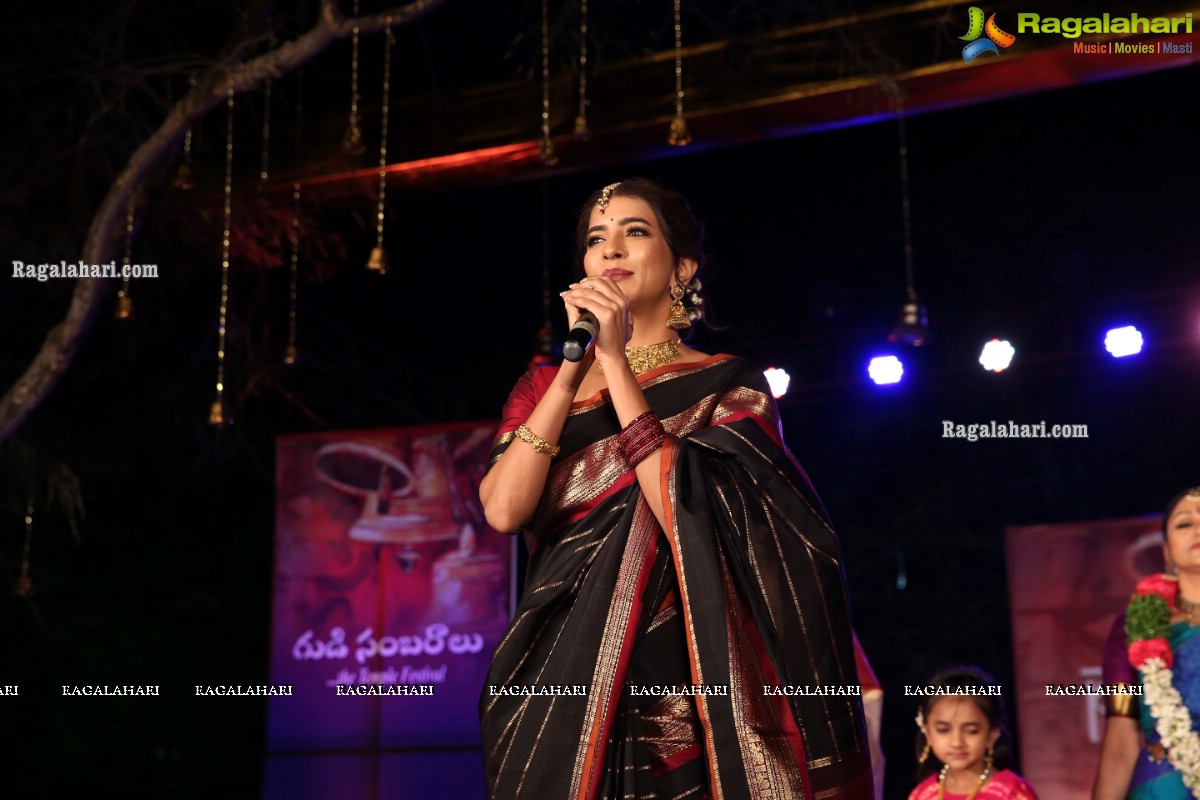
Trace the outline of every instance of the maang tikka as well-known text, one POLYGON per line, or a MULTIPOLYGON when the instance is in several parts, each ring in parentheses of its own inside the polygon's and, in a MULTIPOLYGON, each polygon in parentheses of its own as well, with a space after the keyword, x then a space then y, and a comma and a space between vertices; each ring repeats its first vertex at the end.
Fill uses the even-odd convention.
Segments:
POLYGON ((605 186, 601 191, 597 204, 598 209, 602 213, 606 212, 614 190, 621 184, 617 182, 605 186))

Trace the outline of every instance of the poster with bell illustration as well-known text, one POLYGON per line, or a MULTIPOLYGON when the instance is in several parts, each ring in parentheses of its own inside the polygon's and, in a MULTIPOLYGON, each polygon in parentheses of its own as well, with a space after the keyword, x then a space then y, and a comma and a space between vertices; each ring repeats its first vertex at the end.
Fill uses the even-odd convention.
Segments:
POLYGON ((477 703, 491 654, 504 630, 514 603, 514 539, 486 526, 477 492, 497 426, 491 423, 467 423, 431 427, 346 431, 281 437, 278 442, 276 535, 271 666, 271 683, 293 685, 293 696, 270 698, 267 747, 273 752, 359 752, 393 748, 450 748, 479 745, 477 703))

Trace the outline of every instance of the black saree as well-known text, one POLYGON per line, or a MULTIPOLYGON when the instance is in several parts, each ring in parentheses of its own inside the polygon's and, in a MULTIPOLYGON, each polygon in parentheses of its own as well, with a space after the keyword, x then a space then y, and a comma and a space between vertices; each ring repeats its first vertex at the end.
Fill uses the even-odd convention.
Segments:
MULTIPOLYGON (((670 434, 663 448, 660 491, 668 525, 662 530, 617 449, 618 422, 605 393, 572 406, 540 505, 526 533, 531 553, 527 584, 514 619, 496 650, 480 705, 487 784, 493 800, 525 797, 594 800, 601 798, 717 798, 757 800, 872 797, 869 760, 839 543, 814 492, 783 444, 776 407, 761 374, 731 356, 716 356, 699 363, 670 366, 638 377, 647 400, 670 434)), ((527 375, 513 392, 492 457, 499 458, 532 407, 546 375, 527 375)))

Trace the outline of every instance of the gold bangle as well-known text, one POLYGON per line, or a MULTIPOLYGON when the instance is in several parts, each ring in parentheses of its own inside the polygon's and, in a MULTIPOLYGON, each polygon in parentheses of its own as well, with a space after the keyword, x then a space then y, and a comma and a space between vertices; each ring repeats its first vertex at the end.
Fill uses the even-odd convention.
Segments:
POLYGON ((1109 695, 1104 698, 1105 704, 1106 716, 1120 716, 1137 718, 1139 714, 1138 705, 1138 696, 1132 692, 1136 688, 1122 682, 1113 685, 1127 691, 1120 691, 1116 694, 1109 695))
POLYGON ((533 447, 538 452, 547 455, 551 458, 556 457, 560 451, 560 447, 552 444, 534 434, 525 424, 521 424, 516 430, 515 434, 517 438, 533 447))

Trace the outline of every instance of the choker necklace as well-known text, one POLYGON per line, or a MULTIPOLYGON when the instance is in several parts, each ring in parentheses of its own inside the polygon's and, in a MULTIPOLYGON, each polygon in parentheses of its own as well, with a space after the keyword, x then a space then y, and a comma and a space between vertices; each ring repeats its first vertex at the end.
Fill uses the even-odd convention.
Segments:
MULTIPOLYGON (((643 346, 626 346, 625 351, 631 371, 636 375, 664 366, 673 362, 679 357, 679 339, 670 339, 659 343, 643 346)), ((603 371, 601 365, 596 365, 603 371)))
POLYGON ((1200 603, 1189 601, 1182 597, 1182 595, 1177 595, 1176 600, 1178 607, 1185 615, 1189 625, 1194 626, 1200 625, 1200 603))
MULTIPOLYGON (((986 782, 990 774, 991 766, 986 766, 973 790, 967 796, 966 800, 972 800, 983 786, 986 782)), ((943 766, 938 779, 938 800, 943 800, 945 793, 945 783, 947 774, 950 766, 947 764, 943 766)))

